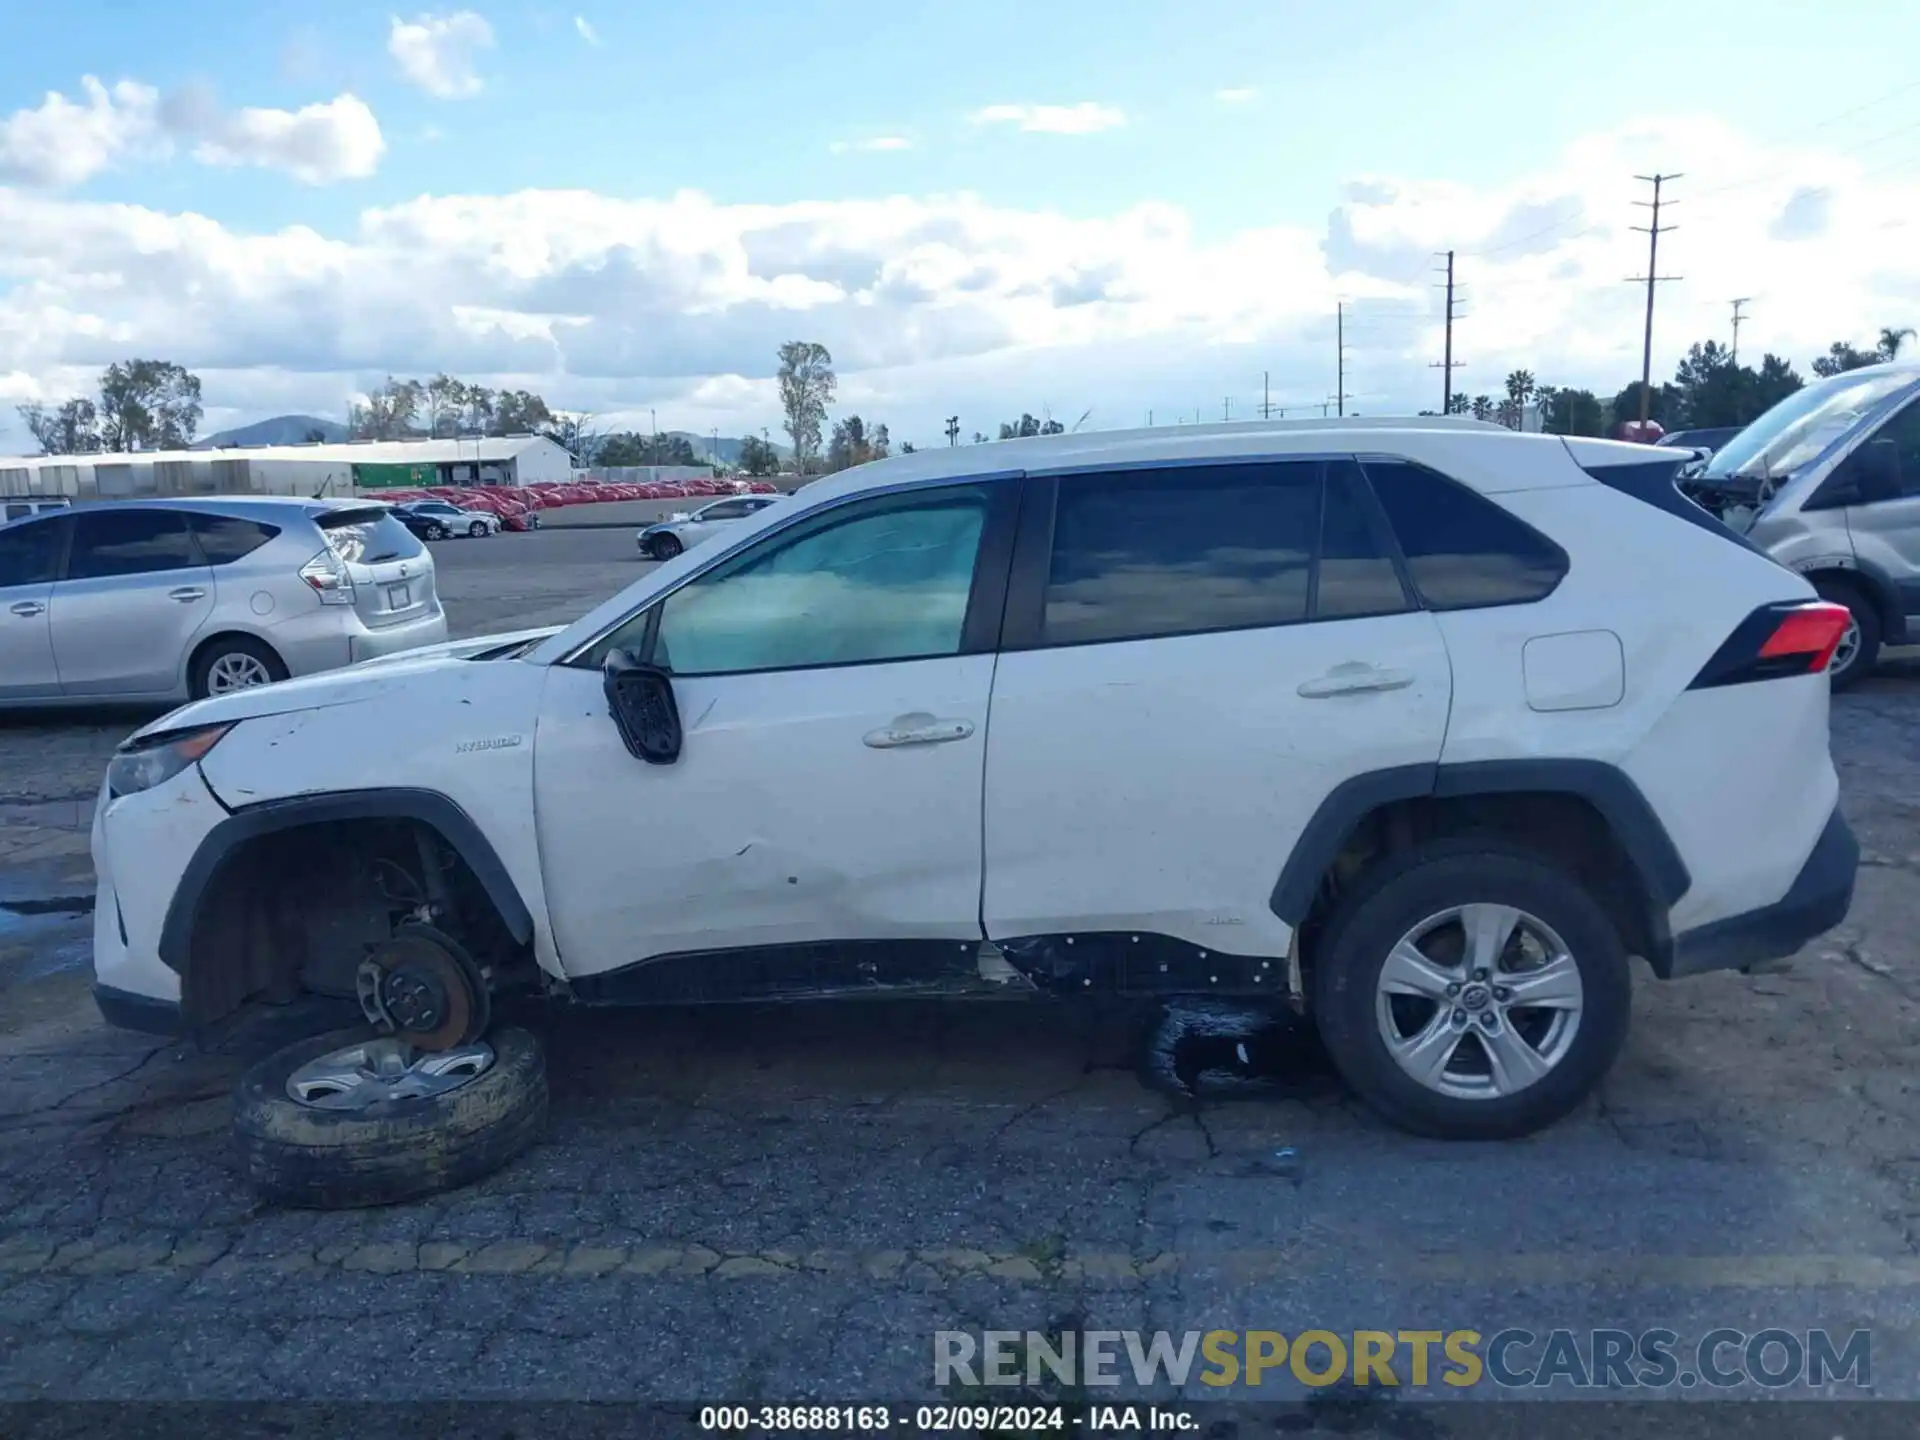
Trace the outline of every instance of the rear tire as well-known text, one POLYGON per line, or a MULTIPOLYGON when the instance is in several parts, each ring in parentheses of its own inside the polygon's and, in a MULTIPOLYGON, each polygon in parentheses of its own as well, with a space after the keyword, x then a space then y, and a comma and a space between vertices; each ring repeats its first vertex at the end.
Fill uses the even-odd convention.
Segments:
POLYGON ((193 700, 206 699, 209 695, 285 680, 290 673, 276 653, 264 643, 245 636, 219 636, 206 644, 195 657, 190 677, 190 693, 193 700))
POLYGON ((655 536, 650 543, 649 550, 654 559, 665 562, 674 558, 682 553, 683 547, 678 538, 670 534, 655 536))
POLYGON ((1845 606, 1852 615, 1854 623, 1854 644, 1849 648, 1844 641, 1829 670, 1831 689, 1841 692, 1864 679, 1875 669, 1883 641, 1883 630, 1878 607, 1869 593, 1862 587, 1846 579, 1820 575, 1813 577, 1813 584, 1822 599, 1845 606))
POLYGON ((483 538, 488 532, 488 527, 485 522, 475 521, 470 524, 468 532, 470 538, 483 538))
POLYGON ((448 533, 445 527, 437 522, 426 526, 426 538, 430 540, 438 540, 446 538, 448 533))
POLYGON ((446 1094, 385 1101, 362 1110, 330 1110, 299 1103, 288 1092, 288 1082, 303 1065, 368 1036, 365 1030, 338 1032, 289 1046, 259 1062, 243 1078, 235 1094, 234 1130, 246 1179, 267 1199, 302 1208, 346 1208, 397 1203, 468 1184, 502 1167, 533 1143, 544 1124, 549 1099, 543 1055, 536 1037, 522 1029, 502 1027, 487 1037, 496 1057, 488 1070, 446 1094))
MULTIPOLYGON (((1631 1011, 1631 973, 1619 934, 1599 903, 1571 876, 1500 837, 1475 836, 1429 842, 1406 850, 1362 877, 1339 903, 1322 935, 1313 964, 1314 1005, 1320 1032, 1337 1069, 1359 1097, 1390 1123, 1413 1133, 1447 1139, 1497 1139, 1523 1136, 1564 1117, 1598 1087, 1625 1042, 1631 1011), (1434 918, 1462 905, 1512 909, 1560 941, 1578 977, 1578 1001, 1570 1036, 1556 1045, 1549 1030, 1543 1049, 1557 1053, 1543 1073, 1529 1083, 1501 1088, 1490 1043, 1469 1023, 1433 1081, 1417 1080, 1390 1048, 1387 1027, 1395 1007, 1424 1005, 1402 990, 1383 1001, 1381 982, 1386 963, 1434 918), (1485 1070, 1488 1087, 1482 1094, 1457 1093, 1477 1082, 1475 1067, 1485 1070)), ((1496 1016, 1494 1038, 1524 1046, 1538 1059, 1541 1053, 1523 1032, 1556 1012, 1516 1007, 1521 1023, 1508 1024, 1508 1011, 1496 1016)), ((1458 1018, 1477 997, 1463 992, 1459 999, 1438 1001, 1431 1013, 1441 1022, 1458 1018)), ((1500 969, 1493 978, 1522 983, 1523 968, 1500 969)), ((1445 937, 1422 941, 1445 957, 1445 937)), ((1426 1035, 1417 1016, 1404 1028, 1426 1035)), ((1521 958, 1509 941, 1508 962, 1521 958)), ((1471 987, 1472 968, 1461 971, 1471 987)))

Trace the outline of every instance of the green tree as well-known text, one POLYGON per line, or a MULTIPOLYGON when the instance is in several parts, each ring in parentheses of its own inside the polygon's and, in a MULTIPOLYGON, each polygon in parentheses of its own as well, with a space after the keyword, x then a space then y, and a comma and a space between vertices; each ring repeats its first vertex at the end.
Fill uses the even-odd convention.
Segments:
POLYGON ((1835 341, 1826 354, 1815 359, 1811 367, 1817 376, 1824 378, 1878 363, 1884 358, 1878 351, 1861 350, 1846 342, 1835 341))
POLYGON ((1753 413, 1748 419, 1756 418, 1781 400, 1803 387, 1804 382, 1787 360, 1768 352, 1764 357, 1756 378, 1753 413))
MULTIPOLYGON (((1649 399, 1649 419, 1667 429, 1675 428, 1682 423, 1681 411, 1682 397, 1677 388, 1669 383, 1652 387, 1649 399)), ((1613 425, 1617 427, 1628 422, 1638 422, 1642 383, 1636 379, 1615 396, 1611 408, 1613 425)))
POLYGON ((424 382, 421 388, 421 411, 427 433, 431 438, 458 434, 467 407, 468 389, 466 383, 443 372, 424 382))
POLYGON ((408 438, 414 434, 414 421, 423 401, 424 387, 417 380, 401 379, 388 375, 383 384, 369 391, 363 400, 355 402, 349 409, 349 434, 351 439, 388 441, 408 438))
POLYGON ((739 455, 739 466, 748 476, 759 477, 770 476, 778 472, 779 456, 774 447, 761 437, 749 435, 742 440, 739 455))
POLYGON ((1878 352, 1881 359, 1891 361, 1897 358, 1905 341, 1914 338, 1916 333, 1912 327, 1901 328, 1883 327, 1880 332, 1878 352))
POLYGON ((1517 431, 1523 427, 1525 404, 1534 392, 1536 381, 1531 371, 1517 368, 1506 379, 1505 384, 1508 400, 1504 422, 1508 424, 1517 431))
POLYGON ((172 361, 135 359, 110 365, 99 379, 100 448, 111 451, 183 449, 191 444, 203 413, 200 379, 172 361))
POLYGON ((783 344, 779 350, 778 384, 786 429, 792 441, 798 473, 808 474, 819 452, 827 408, 837 391, 837 381, 829 351, 820 343, 794 340, 783 344))
POLYGON ((1478 420, 1490 420, 1494 414, 1494 402, 1490 396, 1483 394, 1473 397, 1471 404, 1471 415, 1478 420))
POLYGON ((100 448, 96 408, 92 400, 76 396, 51 409, 38 403, 21 404, 15 408, 45 455, 71 455, 97 452, 100 448))
POLYGON ((1450 395, 1447 405, 1447 415, 1464 415, 1470 413, 1471 399, 1463 393, 1455 392, 1450 395))
POLYGON ((1606 430, 1606 416, 1601 401, 1590 390, 1556 386, 1542 403, 1543 428, 1550 433, 1577 436, 1601 436, 1606 430))
POLYGON ((1062 423, 1050 418, 1043 421, 1023 412, 1019 420, 1011 423, 1005 422, 1000 423, 998 439, 1002 440, 1059 434, 1066 430, 1062 423))
POLYGON ((544 433, 556 423, 556 418, 542 397, 534 392, 523 390, 500 390, 494 400, 494 418, 489 433, 496 436, 544 433))

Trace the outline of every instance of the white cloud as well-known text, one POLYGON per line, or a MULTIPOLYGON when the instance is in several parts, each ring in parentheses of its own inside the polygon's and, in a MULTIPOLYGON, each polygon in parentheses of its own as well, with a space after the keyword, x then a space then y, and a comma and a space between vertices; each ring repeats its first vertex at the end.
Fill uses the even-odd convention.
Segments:
POLYGON ((1222 104, 1231 105, 1247 105, 1258 98, 1259 92, 1256 88, 1247 86, 1220 88, 1214 92, 1214 98, 1222 104))
POLYGON ((1248 415, 1270 370, 1275 405, 1314 406, 1333 387, 1333 304, 1347 299, 1348 384, 1362 413, 1408 412, 1437 403, 1441 321, 1432 252, 1452 248, 1472 307, 1456 329, 1457 387, 1492 394, 1513 367, 1609 395, 1638 373, 1642 292, 1620 282, 1646 260, 1633 173, 1681 169, 1685 224, 1660 246, 1663 270, 1711 277, 1663 287, 1655 330, 1655 369, 1666 375, 1691 341, 1726 335, 1728 295, 1754 295, 1741 336, 1743 358, 1772 350, 1806 366, 1836 338, 1868 343, 1880 326, 1920 323, 1919 186, 1835 151, 1759 146, 1713 122, 1679 121, 1585 137, 1540 171, 1495 188, 1396 174, 1352 180, 1324 226, 1284 225, 1202 236, 1179 207, 1149 203, 1086 218, 995 204, 967 194, 763 205, 722 203, 696 193, 623 200, 580 191, 426 197, 365 212, 343 229, 244 233, 203 216, 0 191, 0 377, 9 398, 55 397, 111 359, 147 352, 182 361, 205 378, 209 411, 338 413, 347 394, 391 373, 451 373, 539 390, 554 404, 606 414, 657 403, 664 424, 730 433, 779 423, 769 381, 776 345, 797 335, 827 343, 843 374, 843 406, 889 422, 898 438, 937 444, 940 418, 959 410, 964 434, 1046 406, 1068 422, 1094 404, 1093 428, 1192 413, 1248 415), (1791 209, 1797 218, 1777 240, 1768 228, 1791 209), (1805 223, 1809 192, 1819 191, 1818 224, 1805 223))
POLYGON ((834 153, 861 152, 897 152, 912 149, 912 141, 906 137, 889 135, 869 138, 856 141, 835 141, 829 148, 834 153))
POLYGON ((281 170, 306 183, 316 185, 373 175, 387 147, 374 114, 366 104, 349 93, 330 101, 308 105, 295 112, 275 109, 243 108, 210 124, 195 152, 196 158, 209 165, 252 166, 281 170))
POLYGON ((135 150, 153 144, 157 137, 160 99, 157 89, 124 79, 110 88, 90 74, 82 79, 83 100, 77 104, 58 92, 48 92, 39 108, 21 110, 0 122, 0 181, 61 188, 83 183, 135 150))
POLYGON ((602 42, 596 30, 584 16, 574 15, 573 20, 574 27, 581 38, 588 44, 597 48, 601 46, 602 42))
POLYGON ((52 93, 37 109, 23 110, 0 122, 0 180, 56 189, 82 183, 127 159, 163 159, 179 144, 192 144, 196 160, 218 166, 251 166, 280 170, 312 185, 372 175, 386 148, 376 117, 364 102, 349 93, 293 111, 260 107, 223 113, 210 92, 192 87, 163 96, 156 88, 125 80, 109 88, 92 75, 83 78, 84 105, 52 93))
POLYGON ((446 99, 475 95, 484 87, 477 70, 478 53, 495 45, 491 25, 477 13, 465 10, 443 15, 421 14, 410 22, 392 16, 387 49, 409 81, 432 95, 446 99))
POLYGON ((977 125, 1011 125, 1024 132, 1066 135, 1085 135, 1126 125, 1126 115, 1119 108, 1088 101, 1069 105, 995 104, 974 112, 971 118, 977 125))

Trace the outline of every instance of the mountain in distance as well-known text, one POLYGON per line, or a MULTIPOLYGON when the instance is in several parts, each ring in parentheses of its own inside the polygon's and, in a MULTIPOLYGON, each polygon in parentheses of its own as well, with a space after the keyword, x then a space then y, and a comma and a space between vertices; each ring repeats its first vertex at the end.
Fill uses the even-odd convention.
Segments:
POLYGON ((307 415, 291 414, 272 417, 207 436, 193 443, 191 448, 196 450, 304 444, 317 438, 325 443, 340 443, 348 438, 348 428, 341 423, 307 415))

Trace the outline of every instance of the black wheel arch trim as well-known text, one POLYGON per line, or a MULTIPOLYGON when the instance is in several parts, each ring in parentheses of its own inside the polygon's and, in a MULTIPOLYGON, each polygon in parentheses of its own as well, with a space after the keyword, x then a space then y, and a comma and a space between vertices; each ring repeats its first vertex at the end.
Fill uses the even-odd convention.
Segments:
POLYGON ((436 791, 411 788, 382 788, 306 794, 234 808, 202 841, 180 877, 164 920, 157 950, 161 961, 177 973, 184 974, 194 929, 205 894, 232 853, 253 839, 310 824, 357 820, 413 820, 433 827, 459 854, 498 909, 505 926, 517 944, 531 944, 534 932, 532 913, 493 846, 470 816, 452 799, 436 791))
POLYGON ((1356 825, 1369 813, 1387 803, 1416 799, 1527 792, 1564 793, 1588 801, 1612 829, 1656 905, 1669 908, 1691 887, 1691 875, 1666 829, 1637 785, 1620 768, 1602 761, 1566 757, 1402 766, 1355 776, 1334 787, 1307 822, 1272 892, 1270 907, 1277 917, 1296 928, 1306 919, 1322 878, 1356 825))

